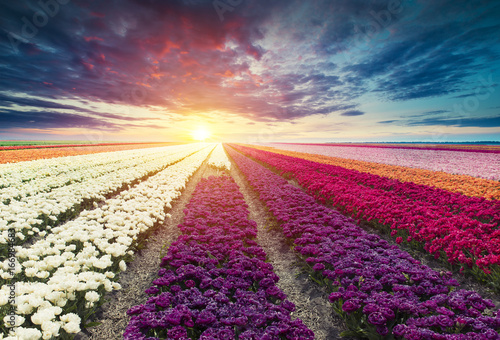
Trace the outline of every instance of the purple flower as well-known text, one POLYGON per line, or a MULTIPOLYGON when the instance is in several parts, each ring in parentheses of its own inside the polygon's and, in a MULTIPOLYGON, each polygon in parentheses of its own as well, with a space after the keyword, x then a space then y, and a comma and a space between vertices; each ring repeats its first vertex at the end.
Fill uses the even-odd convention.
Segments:
POLYGON ((325 265, 322 263, 317 263, 313 266, 313 270, 318 271, 320 271, 325 269, 325 265))
POLYGON ((166 316, 165 314, 165 320, 169 322, 170 324, 175 325, 179 325, 181 322, 183 314, 178 311, 174 309, 175 310, 171 310, 166 316))
POLYGON ((389 321, 394 319, 395 318, 395 314, 393 310, 389 308, 385 307, 380 307, 379 311, 380 311, 385 318, 389 321))
POLYGON ((132 307, 128 310, 127 311, 127 315, 137 315, 143 312, 144 310, 144 305, 137 305, 132 307))
POLYGON ((392 330, 394 335, 398 337, 402 337, 405 332, 405 330, 407 326, 402 324, 398 324, 394 326, 392 330))
POLYGON ((195 323, 201 325, 208 325, 214 322, 215 322, 216 318, 214 314, 210 312, 205 310, 205 311, 200 312, 197 317, 195 323))
POLYGON ((360 308, 361 306, 358 299, 352 299, 344 302, 344 303, 342 306, 343 311, 350 313, 360 308))
POLYGON ((385 336, 389 334, 389 328, 388 330, 387 326, 383 325, 378 325, 376 328, 377 333, 383 336, 385 336))
POLYGON ((437 312, 444 315, 451 317, 455 315, 455 313, 451 310, 447 308, 443 307, 438 307, 436 308, 436 312, 437 312))
POLYGON ((438 315, 436 316, 437 322, 440 326, 445 328, 454 326, 454 322, 449 316, 445 315, 438 315))
POLYGON ((330 294, 329 299, 331 303, 333 303, 342 298, 343 297, 342 293, 338 292, 334 292, 330 294))
POLYGON ((145 290, 145 293, 150 295, 154 295, 158 293, 159 291, 159 289, 157 287, 153 286, 145 290))
POLYGON ((185 328, 181 326, 177 326, 170 329, 167 332, 167 336, 170 338, 179 339, 184 338, 188 338, 188 336, 187 332, 185 328))
POLYGON ((379 310, 379 306, 375 304, 370 303, 366 305, 365 305, 363 309, 363 313, 368 315, 369 314, 379 310))
POLYGON ((380 312, 374 312, 368 315, 368 322, 369 322, 374 325, 385 325, 387 321, 386 317, 380 312))
POLYGON ((165 308, 171 305, 172 294, 171 293, 165 292, 166 293, 161 293, 160 295, 156 297, 155 302, 156 305, 165 308))

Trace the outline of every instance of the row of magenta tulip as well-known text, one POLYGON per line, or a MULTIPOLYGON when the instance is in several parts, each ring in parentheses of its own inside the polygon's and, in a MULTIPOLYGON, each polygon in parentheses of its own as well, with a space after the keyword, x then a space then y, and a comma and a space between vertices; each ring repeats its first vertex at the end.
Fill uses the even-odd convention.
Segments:
POLYGON ((322 202, 331 204, 342 212, 362 221, 370 223, 377 228, 391 232, 397 243, 408 242, 413 246, 424 250, 456 267, 471 273, 478 280, 489 285, 496 290, 500 290, 500 230, 498 226, 500 219, 500 203, 448 192, 443 190, 390 179, 326 164, 319 163, 237 145, 237 148, 253 158, 268 165, 289 178, 293 178, 312 195, 322 202))
POLYGON ((266 262, 266 254, 254 239, 257 233, 256 222, 247 219, 249 212, 237 185, 230 176, 204 178, 199 184, 185 210, 185 220, 179 227, 182 233, 178 240, 169 247, 153 286, 145 291, 151 296, 146 303, 132 308, 127 313, 132 316, 124 335, 124 339, 250 339, 314 339, 314 334, 298 319, 292 320, 290 314, 296 308, 276 285, 278 278, 270 264, 266 262))
POLYGON ((309 267, 314 280, 326 285, 331 291, 330 299, 336 312, 344 319, 350 331, 343 334, 372 339, 500 339, 500 312, 490 311, 496 306, 489 300, 482 299, 476 292, 456 289, 457 283, 448 272, 437 272, 417 261, 404 251, 377 236, 366 232, 355 224, 353 220, 316 202, 314 198, 290 184, 284 179, 229 147, 228 152, 253 188, 274 217, 276 225, 281 227, 286 238, 309 267))

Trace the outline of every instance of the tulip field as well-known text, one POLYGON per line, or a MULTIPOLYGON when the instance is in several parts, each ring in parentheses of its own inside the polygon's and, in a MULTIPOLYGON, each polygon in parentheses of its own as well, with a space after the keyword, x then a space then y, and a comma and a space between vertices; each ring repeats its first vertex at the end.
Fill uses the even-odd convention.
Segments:
POLYGON ((397 339, 500 339, 500 149, 495 147, 435 146, 279 144, 250 145, 242 144, 193 143, 189 144, 149 144, 133 147, 111 145, 78 147, 85 152, 68 154, 37 148, 0 151, 0 339, 73 339, 77 340, 98 339, 155 340, 160 339, 397 339), (328 325, 310 317, 315 310, 302 302, 315 298, 326 304, 334 324, 328 325), (319 297, 279 280, 283 270, 305 278, 309 286, 322 293, 319 297), (270 253, 290 253, 296 260, 278 263, 270 253), (26 152, 43 150, 45 156, 28 158, 26 152), (148 258, 154 243, 162 247, 148 258), (281 245, 279 250, 270 248, 269 244, 281 245))

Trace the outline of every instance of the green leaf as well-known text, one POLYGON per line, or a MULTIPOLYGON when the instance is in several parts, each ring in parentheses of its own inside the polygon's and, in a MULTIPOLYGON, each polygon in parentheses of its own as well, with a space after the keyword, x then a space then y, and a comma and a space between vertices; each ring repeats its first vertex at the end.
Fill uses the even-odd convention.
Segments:
POLYGON ((69 313, 77 309, 77 305, 75 304, 69 308, 65 310, 65 313, 69 313))
POLYGON ((84 325, 85 328, 89 328, 97 326, 101 324, 101 322, 91 322, 84 325))
POLYGON ((358 337, 361 335, 358 332, 350 330, 346 330, 348 331, 344 331, 340 333, 340 336, 345 337, 358 337))

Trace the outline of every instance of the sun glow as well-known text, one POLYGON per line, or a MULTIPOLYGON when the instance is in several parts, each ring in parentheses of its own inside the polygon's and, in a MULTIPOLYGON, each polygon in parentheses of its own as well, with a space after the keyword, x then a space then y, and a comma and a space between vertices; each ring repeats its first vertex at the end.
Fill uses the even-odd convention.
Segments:
POLYGON ((210 137, 210 133, 206 127, 200 126, 200 127, 192 132, 192 136, 195 140, 200 141, 204 141, 208 138, 210 137))

